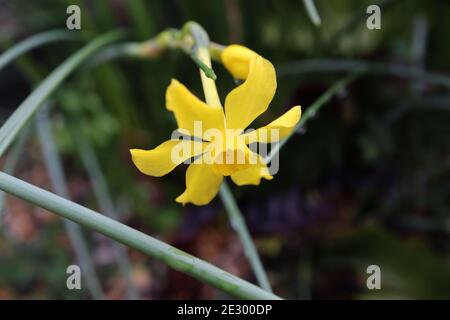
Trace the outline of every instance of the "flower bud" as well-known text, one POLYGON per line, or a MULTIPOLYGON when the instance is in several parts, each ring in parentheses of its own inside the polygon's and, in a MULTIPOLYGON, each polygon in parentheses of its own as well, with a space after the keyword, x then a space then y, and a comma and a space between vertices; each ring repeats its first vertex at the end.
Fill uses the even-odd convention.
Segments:
POLYGON ((246 79, 249 71, 249 67, 251 59, 258 54, 246 47, 239 45, 231 45, 226 47, 223 51, 221 55, 221 59, 224 65, 234 78, 239 79, 246 79))

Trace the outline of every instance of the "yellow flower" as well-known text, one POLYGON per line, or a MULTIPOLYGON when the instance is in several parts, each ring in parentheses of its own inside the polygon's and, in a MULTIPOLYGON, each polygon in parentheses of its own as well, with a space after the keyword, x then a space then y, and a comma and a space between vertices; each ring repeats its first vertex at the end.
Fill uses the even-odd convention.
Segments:
POLYGON ((293 107, 283 115, 266 126, 250 132, 243 132, 253 121, 267 109, 276 91, 276 76, 274 67, 270 62, 256 54, 249 63, 249 69, 245 82, 230 92, 225 101, 225 107, 208 105, 196 97, 183 85, 173 79, 166 92, 166 108, 173 112, 178 125, 178 130, 198 139, 188 140, 168 140, 152 150, 131 149, 132 161, 142 173, 152 176, 160 177, 170 172, 178 165, 190 159, 195 159, 188 167, 186 175, 186 190, 175 200, 183 204, 190 203, 198 205, 208 204, 217 194, 224 176, 229 176, 238 185, 259 185, 261 178, 272 179, 263 157, 251 150, 248 145, 254 142, 274 142, 287 136, 293 129, 300 119, 301 115, 301 110, 299 106, 293 107), (196 130, 197 123, 201 123, 203 132, 213 132, 214 134, 200 136, 196 130))
POLYGON ((229 45, 223 50, 221 54, 221 58, 222 62, 228 71, 232 74, 234 78, 239 79, 246 79, 249 71, 250 61, 258 54, 248 48, 240 45, 229 45))

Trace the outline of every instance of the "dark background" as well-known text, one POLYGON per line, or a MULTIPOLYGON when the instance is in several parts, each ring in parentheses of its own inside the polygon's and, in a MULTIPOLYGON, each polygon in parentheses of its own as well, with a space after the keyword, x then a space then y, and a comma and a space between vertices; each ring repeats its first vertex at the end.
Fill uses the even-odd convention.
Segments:
MULTIPOLYGON (((268 123, 297 103, 305 110, 330 86, 353 68, 355 62, 365 61, 376 70, 364 75, 331 100, 282 150, 279 172, 273 181, 265 181, 258 187, 233 188, 267 270, 276 294, 291 299, 450 298, 449 238, 450 178, 450 75, 450 2, 409 0, 383 1, 315 1, 323 24, 314 27, 301 1, 244 1, 232 0, 202 1, 145 1, 141 0, 49 1, 0 1, 0 41, 4 48, 41 31, 65 28, 67 5, 77 4, 82 8, 82 34, 93 36, 118 28, 126 28, 129 40, 147 40, 166 28, 180 28, 186 21, 195 20, 207 30, 212 40, 222 44, 241 43, 269 59, 277 68, 278 90, 270 109, 260 119, 259 125, 268 123), (382 290, 366 289, 366 267, 372 264, 380 265, 382 275, 382 290), (372 3, 381 6, 381 30, 367 30, 365 9, 372 3)), ((254 279, 238 239, 230 227, 219 197, 206 207, 182 206, 173 201, 184 189, 185 168, 181 166, 164 178, 152 178, 139 173, 130 160, 128 149, 136 147, 150 149, 167 139, 176 125, 172 115, 164 108, 164 95, 171 78, 179 79, 201 98, 200 81, 194 63, 180 52, 170 52, 157 59, 120 59, 103 64, 88 72, 77 71, 56 91, 52 111, 52 123, 73 200, 94 209, 98 208, 76 147, 76 141, 67 129, 70 125, 89 137, 95 149, 114 201, 123 222, 174 245, 250 281, 254 279)), ((0 298, 91 298, 86 290, 68 291, 66 285, 66 266, 76 262, 59 217, 8 196, 0 233, 0 298)), ((44 77, 80 46, 78 41, 62 41, 35 50, 0 72, 0 118, 3 122, 32 90, 32 78, 44 77)), ((149 299, 175 298, 212 299, 227 296, 132 250, 129 255, 133 265, 133 279, 143 297, 149 299)), ((124 281, 117 269, 110 242, 96 234, 85 231, 107 298, 127 298, 124 281)), ((17 165, 15 176, 52 190, 36 137, 31 135, 17 165)), ((219 92, 223 98, 235 84, 222 66, 215 64, 219 92)))

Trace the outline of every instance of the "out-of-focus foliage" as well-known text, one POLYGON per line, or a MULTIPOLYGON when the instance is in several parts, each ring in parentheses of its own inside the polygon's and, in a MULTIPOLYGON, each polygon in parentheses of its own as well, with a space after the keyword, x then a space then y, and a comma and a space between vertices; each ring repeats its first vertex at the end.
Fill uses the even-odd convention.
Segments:
MULTIPOLYGON (((450 298, 449 238, 450 228, 450 87, 429 85, 426 78, 417 80, 370 74, 364 76, 331 101, 282 151, 279 172, 273 181, 263 183, 259 188, 243 187, 234 189, 267 268, 276 293, 287 298, 450 298), (380 265, 382 272, 382 290, 369 291, 366 287, 366 267, 371 264, 380 265)), ((196 20, 208 31, 212 40, 222 44, 241 43, 260 53, 282 69, 288 63, 314 58, 345 58, 414 66, 445 75, 450 71, 450 20, 441 18, 450 15, 450 4, 446 1, 395 0, 391 1, 315 1, 323 23, 318 28, 312 24, 301 1, 176 0, 164 1, 122 0, 51 1, 0 0, 0 42, 10 44, 40 31, 65 27, 67 5, 78 4, 82 11, 82 33, 90 37, 115 28, 127 28, 129 40, 146 40, 167 27, 179 27, 188 20, 196 20), (367 30, 365 9, 371 4, 379 4, 382 12, 381 30, 367 30)), ((173 200, 184 190, 184 168, 178 169, 161 180, 140 175, 129 160, 128 148, 153 148, 176 128, 173 117, 164 107, 165 90, 171 78, 178 78, 202 98, 200 82, 195 66, 183 53, 171 52, 156 60, 122 59, 79 71, 64 84, 53 99, 53 123, 74 200, 92 207, 96 205, 77 153, 76 142, 66 129, 71 125, 91 138, 124 222, 155 235, 241 276, 251 279, 251 273, 239 244, 228 224, 219 200, 206 207, 181 206, 173 200)), ((0 297, 87 298, 86 293, 65 290, 65 267, 72 262, 71 251, 58 219, 9 197, 5 221, 0 234, 0 297)), ((59 42, 37 50, 0 73, 0 118, 5 119, 30 91, 30 74, 46 75, 81 44, 74 42, 59 42)), ((134 278, 146 298, 216 298, 221 294, 131 251, 134 278)), ((278 73, 278 91, 270 109, 255 126, 263 124, 286 111, 288 106, 299 104, 305 108, 343 74, 334 72, 283 74, 278 73)), ((92 248, 108 297, 124 298, 123 284, 111 258, 111 248, 98 236, 90 234, 92 248)), ((16 172, 23 177, 49 189, 38 146, 30 140, 16 172)), ((221 65, 215 65, 221 97, 236 84, 221 65)))

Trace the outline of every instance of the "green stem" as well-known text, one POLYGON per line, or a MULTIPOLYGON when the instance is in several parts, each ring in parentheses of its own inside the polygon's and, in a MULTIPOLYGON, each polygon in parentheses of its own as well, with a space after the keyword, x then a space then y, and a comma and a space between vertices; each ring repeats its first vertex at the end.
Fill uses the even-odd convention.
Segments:
POLYGON ((450 77, 446 75, 427 71, 417 66, 407 66, 396 63, 388 63, 351 59, 307 59, 300 61, 295 61, 284 64, 277 68, 277 73, 279 78, 290 76, 296 76, 300 74, 310 73, 331 72, 353 72, 360 71, 368 74, 387 75, 418 80, 431 84, 450 87, 450 77))
POLYGON ((268 163, 277 155, 282 147, 288 142, 290 138, 304 126, 307 121, 316 116, 321 107, 325 105, 334 95, 338 93, 350 83, 356 79, 357 77, 361 75, 362 71, 357 71, 348 75, 334 84, 317 99, 314 103, 309 106, 303 114, 299 122, 296 126, 287 137, 274 146, 271 150, 270 154, 265 158, 265 162, 268 163))
MULTIPOLYGON (((251 238, 242 215, 234 199, 232 194, 224 181, 221 187, 220 192, 221 198, 225 206, 229 216, 231 225, 237 233, 244 248, 244 250, 260 286, 268 292, 272 292, 270 284, 254 244, 251 238)), ((189 22, 186 26, 190 31, 195 40, 197 57, 206 65, 211 68, 211 60, 209 50, 209 39, 207 34, 201 26, 194 22, 189 22)), ((220 100, 214 80, 207 77, 205 73, 200 70, 201 79, 206 102, 211 106, 221 106, 220 100)))
MULTIPOLYGON (((208 105, 221 107, 221 103, 214 80, 206 75, 206 73, 201 70, 200 71, 201 80, 206 102, 208 105)), ((198 59, 211 68, 211 61, 208 50, 204 48, 199 48, 197 53, 198 59)))
POLYGON ((217 76, 212 68, 204 63, 197 55, 196 53, 190 50, 183 50, 197 65, 204 73, 206 76, 207 77, 213 80, 217 80, 217 76))
POLYGON ((314 24, 316 26, 320 26, 321 24, 321 20, 318 12, 315 5, 314 0, 303 0, 304 5, 307 12, 311 20, 314 24))
POLYGON ((89 209, 44 190, 0 171, 0 189, 16 196, 26 201, 48 210, 79 224, 92 229, 128 246, 164 262, 173 268, 190 275, 237 298, 250 299, 280 299, 279 297, 206 262, 132 228, 89 209))
MULTIPOLYGON (((125 57, 152 59, 159 57, 161 54, 169 49, 173 50, 178 49, 188 56, 205 74, 209 78, 215 80, 218 78, 212 68, 199 59, 192 45, 191 35, 188 33, 179 31, 179 30, 170 28, 161 32, 156 36, 143 42, 133 42, 123 43, 113 46, 101 52, 94 57, 87 66, 89 68, 106 61, 127 56, 125 57)), ((218 44, 213 47, 218 49, 218 44)))
POLYGON ((211 58, 212 59, 217 62, 222 63, 222 61, 221 57, 223 50, 227 47, 225 46, 217 43, 211 42, 210 41, 209 50, 211 58))
MULTIPOLYGON (((69 194, 64 173, 60 159, 56 149, 47 114, 47 110, 43 108, 36 118, 36 122, 39 139, 41 144, 45 161, 52 185, 56 193, 64 198, 69 199, 69 194)), ((64 218, 64 225, 70 240, 76 256, 84 275, 86 276, 88 289, 93 298, 98 300, 104 298, 99 278, 95 270, 95 267, 86 242, 82 233, 80 226, 64 218)))
POLYGON ((99 49, 119 39, 122 33, 115 31, 101 36, 96 39, 81 49, 69 58, 52 72, 22 103, 3 125, 0 129, 0 158, 20 131, 42 104, 56 89, 69 74, 75 70, 78 66, 99 49))
POLYGON ((245 252, 245 254, 249 261, 260 286, 267 291, 272 292, 272 290, 266 274, 261 261, 246 225, 241 212, 226 182, 224 181, 220 189, 220 197, 225 206, 231 225, 238 235, 243 245, 245 252))

